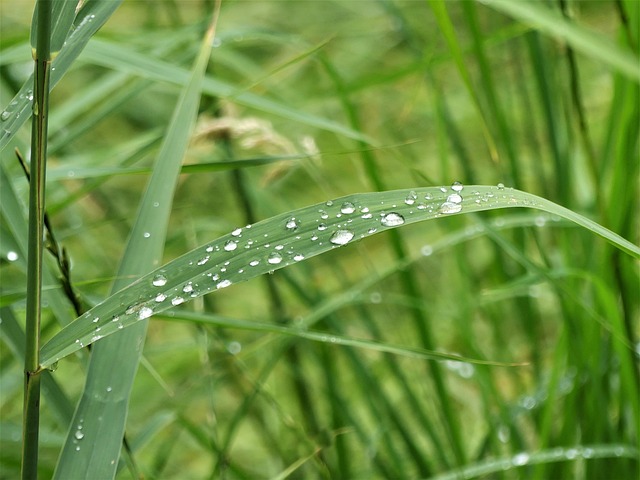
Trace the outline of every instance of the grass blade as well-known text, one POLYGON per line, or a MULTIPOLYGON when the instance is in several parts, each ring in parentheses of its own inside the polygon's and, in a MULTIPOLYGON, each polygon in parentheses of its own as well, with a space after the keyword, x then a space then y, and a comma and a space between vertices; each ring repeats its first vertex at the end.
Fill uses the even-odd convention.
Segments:
POLYGON ((559 14, 553 12, 541 3, 526 1, 494 0, 483 0, 483 3, 512 17, 525 24, 565 41, 578 51, 595 60, 611 67, 636 82, 640 82, 640 66, 636 57, 629 51, 623 50, 607 41, 601 36, 570 22, 559 14))
POLYGON ((75 351, 104 337, 191 299, 320 254, 342 245, 394 227, 461 212, 467 213, 513 207, 536 208, 565 218, 601 236, 626 253, 640 259, 640 248, 589 219, 547 200, 518 190, 487 186, 467 186, 470 193, 459 203, 452 202, 459 193, 455 190, 435 187, 353 195, 279 215, 235 231, 207 245, 197 248, 160 268, 144 276, 98 305, 53 337, 42 349, 42 364, 47 367, 75 351))
MULTIPOLYGON (((75 30, 68 36, 65 45, 53 62, 50 83, 52 89, 57 84, 83 50, 91 38, 108 19, 118 7, 122 0, 99 0, 85 3, 74 19, 75 30)), ((0 151, 5 147, 24 123, 31 116, 31 106, 33 98, 33 77, 30 77, 1 114, 3 127, 0 137, 0 151)))
MULTIPOLYGON (((146 331, 146 322, 140 322, 134 329, 97 344, 92 353, 84 393, 75 415, 55 473, 55 478, 113 478, 116 472, 125 426, 129 397, 139 360, 146 331)), ((205 36, 192 76, 178 102, 145 194, 141 201, 138 214, 122 261, 118 278, 113 287, 114 291, 124 287, 131 278, 148 271, 158 264, 162 255, 172 203, 172 199, 182 160, 186 151, 194 126, 201 94, 203 77, 208 63, 214 32, 215 19, 205 36)))

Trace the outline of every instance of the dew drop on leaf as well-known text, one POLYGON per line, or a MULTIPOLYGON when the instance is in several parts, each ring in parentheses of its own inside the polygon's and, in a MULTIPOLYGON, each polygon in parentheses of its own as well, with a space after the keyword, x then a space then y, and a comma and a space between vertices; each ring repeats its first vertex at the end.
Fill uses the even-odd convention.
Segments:
POLYGON ((450 195, 447 197, 447 202, 454 203, 458 204, 462 202, 462 198, 459 194, 455 193, 450 195))
POLYGON ((299 222, 293 217, 289 219, 288 219, 285 224, 285 228, 288 230, 296 230, 299 226, 299 222))
POLYGON ((330 242, 336 245, 344 245, 354 238, 354 233, 348 230, 341 229, 336 231, 331 237, 330 242))
POLYGON ((236 249, 237 247, 237 242, 233 240, 228 240, 223 247, 225 251, 232 251, 236 249))
POLYGON ((281 263, 282 259, 282 257, 279 253, 275 252, 271 254, 270 254, 267 260, 268 263, 273 265, 281 263))
POLYGON ((355 211, 355 207, 353 203, 349 202, 344 202, 341 207, 340 211, 344 214, 350 214, 354 212, 355 211))
POLYGON ((463 190, 464 186, 458 181, 457 181, 452 184, 451 189, 457 192, 459 192, 463 190))
POLYGON ((166 285, 167 281, 167 278, 163 275, 160 274, 155 276, 154 277, 152 281, 152 285, 158 287, 166 285))
POLYGON ((138 313, 138 317, 140 320, 145 319, 149 317, 153 314, 153 310, 151 308, 147 307, 142 307, 138 313))
POLYGON ((440 207, 439 212, 443 214, 452 214, 460 212, 462 209, 462 205, 459 203, 455 203, 447 201, 443 203, 440 207))
POLYGON ((412 205, 416 202, 417 198, 417 194, 413 191, 411 191, 407 196, 404 201, 404 203, 408 205, 412 205))
POLYGON ((171 304, 175 306, 180 304, 184 302, 184 299, 181 297, 178 296, 173 298, 172 297, 171 304))
POLYGON ((228 280, 223 280, 216 284, 216 289, 220 289, 225 288, 231 285, 232 283, 231 281, 227 279, 228 280))
POLYGON ((403 216, 395 212, 391 212, 383 216, 381 220, 381 224, 388 227, 392 227, 401 225, 405 223, 405 220, 403 216))

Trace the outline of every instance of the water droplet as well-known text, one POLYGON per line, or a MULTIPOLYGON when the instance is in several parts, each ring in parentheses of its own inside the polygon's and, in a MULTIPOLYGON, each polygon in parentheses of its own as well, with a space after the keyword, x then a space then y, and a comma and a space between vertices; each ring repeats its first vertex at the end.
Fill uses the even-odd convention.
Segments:
POLYGON ((198 261, 197 264, 199 266, 201 266, 207 263, 210 258, 208 255, 198 261))
POLYGON ((445 214, 451 214, 460 212, 462 209, 462 205, 459 203, 448 202, 444 202, 440 207, 439 212, 445 214))
POLYGON ((459 194, 455 193, 456 194, 452 194, 447 197, 447 202, 454 203, 458 204, 462 202, 462 198, 459 194))
POLYGON ((417 199, 417 194, 413 191, 411 191, 407 196, 405 199, 405 204, 409 205, 413 205, 417 199))
POLYGON ((259 260, 253 260, 248 264, 253 267, 254 267, 258 265, 260 263, 259 260))
POLYGON ((361 218, 364 219, 368 219, 372 218, 372 214, 370 213, 365 213, 361 215, 361 218))
POLYGON ((149 317, 153 314, 153 310, 151 308, 147 307, 142 307, 144 308, 141 308, 138 314, 138 317, 140 320, 145 319, 149 317))
POLYGON ((151 235, 151 233, 149 232, 144 232, 143 235, 144 238, 149 238, 151 235))
POLYGON ((281 263, 282 259, 282 255, 279 254, 279 253, 273 252, 275 253, 270 254, 267 260, 268 263, 273 265, 281 263))
POLYGON ((231 235, 237 237, 241 235, 242 231, 242 229, 241 228, 237 228, 231 232, 231 235))
POLYGON ((424 256, 429 256, 433 253, 433 249, 431 245, 424 245, 421 249, 421 254, 424 256))
POLYGON ((319 210, 320 215, 321 219, 325 219, 325 220, 329 218, 329 216, 327 212, 321 209, 322 210, 319 210))
POLYGON ((233 240, 228 240, 224 245, 224 247, 223 247, 225 251, 232 251, 236 249, 237 247, 237 242, 233 240))
POLYGON ((433 199, 433 195, 430 193, 426 193, 424 197, 426 200, 430 200, 433 199))
POLYGON ((213 246, 209 246, 204 250, 208 253, 209 253, 213 252, 214 248, 213 246))
POLYGON ((447 191, 448 190, 444 187, 440 187, 440 191, 443 193, 446 193, 447 191))
POLYGON ((180 304, 184 302, 184 299, 181 297, 178 296, 173 298, 172 297, 171 304, 175 306, 180 304))
POLYGON ((503 190, 505 187, 503 183, 498 183, 497 186, 498 190, 503 190))
POLYGON ((305 258, 303 254, 295 254, 293 257, 294 261, 300 261, 305 259, 303 258, 305 258))
POLYGON ((79 430, 77 430, 74 435, 77 440, 82 440, 84 437, 85 436, 83 432, 79 430))
POLYGON ((5 111, 2 112, 2 114, 0 114, 0 120, 5 121, 7 121, 11 116, 11 112, 9 112, 5 110, 5 111))
POLYGON ((323 223, 320 223, 317 228, 319 231, 323 231, 327 229, 327 225, 323 223))
POLYGON ((227 279, 228 280, 223 280, 216 284, 216 289, 220 289, 225 288, 231 285, 232 283, 231 281, 227 279))
POLYGON ((530 459, 530 457, 528 453, 523 452, 514 456, 512 460, 513 465, 517 466, 521 466, 524 465, 528 463, 530 459))
POLYGON ((193 292, 193 285, 190 283, 189 283, 185 285, 182 290, 184 294, 185 293, 189 293, 193 292))
POLYGON ((235 355, 239 354, 242 350, 242 346, 239 342, 235 341, 232 341, 227 344, 227 349, 230 354, 235 355))
POLYGON ((293 217, 288 220, 287 220, 285 224, 285 228, 288 230, 296 230, 299 226, 299 222, 293 217))
POLYGON ((405 220, 403 216, 395 212, 391 212, 383 216, 381 220, 381 224, 388 227, 398 226, 404 224, 405 220))
POLYGON ((318 235, 314 234, 309 238, 313 241, 319 240, 318 239, 318 235))
POLYGON ((326 201, 325 205, 328 207, 334 206, 333 205, 333 201, 331 200, 327 200, 329 201, 326 201))
POLYGON ((462 191, 464 187, 461 182, 457 181, 456 181, 452 184, 451 189, 453 190, 457 192, 458 192, 462 191))
POLYGON ((19 257, 17 253, 14 251, 8 251, 6 255, 7 260, 10 262, 16 261, 19 257))
POLYGON ((160 274, 159 274, 155 276, 154 277, 152 281, 152 285, 158 287, 166 285, 167 281, 167 279, 164 275, 160 274))
POLYGON ((278 251, 283 250, 284 246, 282 245, 277 245, 274 247, 276 251, 277 249, 278 251))
POLYGON ((158 294, 155 298, 155 301, 159 303, 165 300, 166 299, 166 295, 161 293, 162 294, 158 294))
POLYGON ((112 387, 110 386, 109 385, 106 389, 107 393, 110 393, 112 391, 112 387))
POLYGON ((367 232, 369 234, 374 234, 377 230, 377 228, 373 227, 371 228, 369 228, 367 232))
POLYGON ((341 230, 336 231, 330 238, 330 242, 336 245, 344 245, 354 238, 354 233, 348 230, 341 230))
POLYGON ((353 203, 349 202, 344 202, 341 207, 340 211, 344 214, 350 214, 354 212, 355 211, 355 207, 353 203))

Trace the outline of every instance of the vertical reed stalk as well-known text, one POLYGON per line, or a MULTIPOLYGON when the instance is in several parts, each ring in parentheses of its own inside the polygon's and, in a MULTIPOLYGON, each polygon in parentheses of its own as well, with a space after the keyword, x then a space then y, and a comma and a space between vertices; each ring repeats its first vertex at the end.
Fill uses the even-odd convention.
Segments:
POLYGON ((22 471, 22 479, 36 479, 38 468, 38 447, 40 388, 39 361, 42 292, 43 251, 47 128, 50 67, 50 43, 52 0, 37 0, 37 43, 33 54, 35 62, 34 71, 34 92, 31 145, 31 170, 29 200, 29 220, 26 327, 25 383, 23 430, 22 471))

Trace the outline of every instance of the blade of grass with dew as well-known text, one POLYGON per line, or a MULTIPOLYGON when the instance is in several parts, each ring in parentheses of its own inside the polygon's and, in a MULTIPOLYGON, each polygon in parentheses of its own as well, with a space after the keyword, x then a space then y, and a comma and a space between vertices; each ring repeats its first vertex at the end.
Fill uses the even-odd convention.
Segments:
POLYGON ((48 367, 67 355, 108 335, 191 299, 320 254, 358 239, 398 226, 462 212, 466 213, 514 207, 535 208, 567 219, 601 236, 619 249, 635 258, 640 258, 640 248, 625 239, 583 216, 535 195, 509 188, 490 186, 466 186, 470 193, 458 204, 457 192, 443 187, 429 187, 373 193, 356 194, 282 214, 243 228, 239 228, 211 243, 190 252, 141 278, 126 288, 113 295, 54 336, 42 349, 42 365, 48 367))
MULTIPOLYGON (((50 83, 50 87, 54 88, 76 59, 96 32, 108 19, 118 7, 122 0, 97 0, 89 2, 85 2, 75 18, 73 31, 66 37, 66 42, 53 62, 50 83)), ((0 120, 2 124, 2 130, 0 134, 0 151, 4 148, 24 123, 31 115, 31 105, 33 97, 33 77, 30 77, 16 95, 10 104, 0 115, 0 120)))
POLYGON ((453 471, 431 477, 430 480, 459 480, 483 477, 500 472, 510 471, 529 465, 558 462, 570 462, 578 458, 586 460, 608 458, 615 459, 625 458, 637 460, 640 455, 637 447, 623 444, 602 444, 598 445, 577 445, 574 447, 556 448, 530 453, 525 451, 509 457, 491 459, 464 466, 453 471))
POLYGON ((561 16, 559 12, 554 12, 541 3, 529 1, 491 0, 482 0, 483 3, 525 24, 565 41, 578 51, 595 60, 611 67, 636 82, 640 82, 640 66, 637 59, 630 51, 622 49, 594 32, 570 22, 561 16))
MULTIPOLYGON (((79 2, 64 0, 53 0, 52 4, 51 21, 52 29, 50 38, 51 46, 51 52, 52 58, 55 58, 62 48, 72 26, 76 13, 76 7, 79 2)), ((35 51, 37 41, 36 34, 38 27, 38 10, 35 8, 32 23, 30 41, 32 50, 35 51)))
MULTIPOLYGON (((84 392, 72 423, 55 472, 55 478, 113 478, 116 472, 125 426, 129 397, 139 360, 146 331, 146 322, 141 322, 131 332, 125 332, 96 345, 92 352, 84 392)), ((180 165, 186 151, 194 127, 202 89, 202 83, 210 55, 216 17, 215 16, 205 36, 189 82, 179 99, 145 194, 141 201, 137 217, 123 258, 114 290, 127 289, 128 278, 132 275, 140 275, 150 270, 159 263, 164 245, 171 208, 173 194, 180 170, 180 165)))

